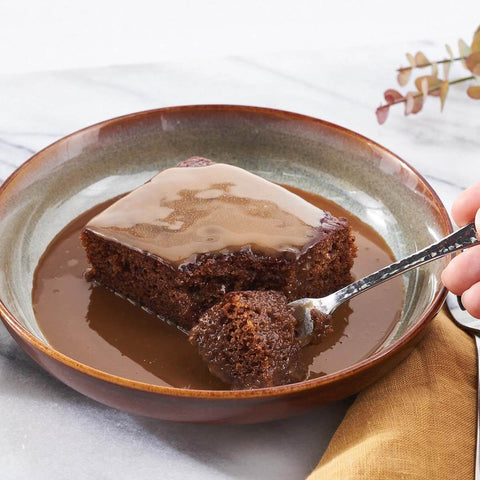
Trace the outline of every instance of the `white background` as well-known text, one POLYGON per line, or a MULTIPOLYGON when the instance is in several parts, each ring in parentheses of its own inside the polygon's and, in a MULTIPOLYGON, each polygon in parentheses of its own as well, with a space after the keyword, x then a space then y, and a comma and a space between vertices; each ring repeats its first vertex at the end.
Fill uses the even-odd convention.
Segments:
MULTIPOLYGON (((468 42, 480 19, 480 4, 472 0, 452 1, 410 0, 394 2, 382 0, 316 0, 206 0, 202 1, 186 0, 84 0, 75 2, 62 0, 0 0, 0 72, 8 73, 44 70, 169 61, 187 61, 194 58, 206 58, 253 53, 297 51, 331 51, 341 47, 352 47, 352 56, 360 47, 425 40, 454 43, 461 36, 468 42)), ((398 57, 392 57, 392 63, 401 61, 398 57)))

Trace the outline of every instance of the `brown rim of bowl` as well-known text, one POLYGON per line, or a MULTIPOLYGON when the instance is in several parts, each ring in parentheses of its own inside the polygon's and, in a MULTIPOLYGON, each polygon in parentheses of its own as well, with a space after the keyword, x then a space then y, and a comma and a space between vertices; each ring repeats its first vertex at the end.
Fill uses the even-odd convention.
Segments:
MULTIPOLYGON (((76 361, 41 341, 20 324, 0 299, 0 316, 17 334, 34 347, 56 360, 80 372, 117 385, 142 391, 177 396, 208 399, 231 399, 265 397, 273 397, 308 390, 350 377, 367 368, 374 366, 401 348, 422 332, 425 327, 442 306, 447 293, 446 288, 442 286, 428 308, 413 326, 391 345, 367 358, 335 373, 289 385, 249 390, 198 390, 155 385, 128 379, 104 372, 76 361)), ((17 175, 30 166, 40 154, 69 138, 83 132, 118 123, 129 122, 131 119, 165 113, 202 110, 223 111, 256 112, 272 117, 280 117, 290 120, 299 120, 325 126, 352 138, 365 141, 372 147, 391 157, 418 178, 423 190, 430 194, 441 214, 442 226, 445 232, 452 232, 452 225, 447 212, 437 194, 419 172, 392 152, 375 142, 359 134, 345 128, 329 122, 301 114, 268 108, 237 105, 192 105, 169 107, 147 110, 117 117, 94 124, 74 132, 58 140, 36 153, 13 172, 0 187, 0 203, 4 192, 17 175)))

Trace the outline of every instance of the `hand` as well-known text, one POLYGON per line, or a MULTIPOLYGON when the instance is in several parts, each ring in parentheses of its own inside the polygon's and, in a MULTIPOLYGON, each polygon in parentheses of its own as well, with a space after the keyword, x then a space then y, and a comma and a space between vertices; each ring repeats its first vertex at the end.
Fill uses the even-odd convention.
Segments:
MULTIPOLYGON (((480 246, 476 246, 465 251, 455 257, 444 270, 442 274, 442 280, 445 286, 454 294, 461 296, 463 305, 470 314, 476 318, 480 318, 480 246)), ((452 216, 455 222, 459 226, 463 226, 475 220, 476 225, 476 229, 480 234, 480 182, 474 185, 463 192, 456 198, 452 208, 452 216)))

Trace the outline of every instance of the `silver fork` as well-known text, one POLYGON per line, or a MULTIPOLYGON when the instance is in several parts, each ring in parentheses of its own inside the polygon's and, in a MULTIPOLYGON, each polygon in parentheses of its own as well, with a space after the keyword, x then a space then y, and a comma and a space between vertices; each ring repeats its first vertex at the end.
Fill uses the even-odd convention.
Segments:
POLYGON ((326 315, 331 315, 340 305, 361 293, 392 278, 451 253, 474 246, 480 243, 473 223, 462 228, 432 245, 363 278, 325 297, 319 298, 305 298, 294 301, 288 304, 294 308, 294 315, 299 321, 298 335, 303 344, 308 344, 314 329, 314 325, 311 316, 311 310, 317 310, 326 315))

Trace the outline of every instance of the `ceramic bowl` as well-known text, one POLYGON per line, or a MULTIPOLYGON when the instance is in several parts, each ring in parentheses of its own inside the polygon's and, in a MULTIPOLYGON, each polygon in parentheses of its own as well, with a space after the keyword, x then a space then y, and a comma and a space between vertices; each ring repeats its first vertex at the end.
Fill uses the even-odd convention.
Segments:
POLYGON ((276 182, 289 184, 318 193, 342 205, 372 226, 382 235, 398 258, 434 242, 451 231, 448 215, 434 191, 417 172, 388 150, 353 132, 320 120, 287 112, 251 107, 214 105, 167 108, 137 113, 105 121, 69 135, 38 153, 13 173, 0 189, 0 312, 7 329, 23 349, 44 368, 67 385, 100 402, 132 413, 176 421, 215 423, 251 423, 281 418, 352 395, 383 376, 409 354, 420 338, 425 326, 442 305, 446 293, 439 279, 446 260, 434 262, 405 276, 405 304, 400 320, 384 345, 368 358, 341 371, 292 385, 247 391, 209 391, 164 387, 134 381, 106 373, 75 361, 51 347, 41 333, 33 313, 31 295, 33 273, 41 255, 51 240, 71 219, 96 204, 136 187, 159 171, 195 154, 243 167, 276 182))

